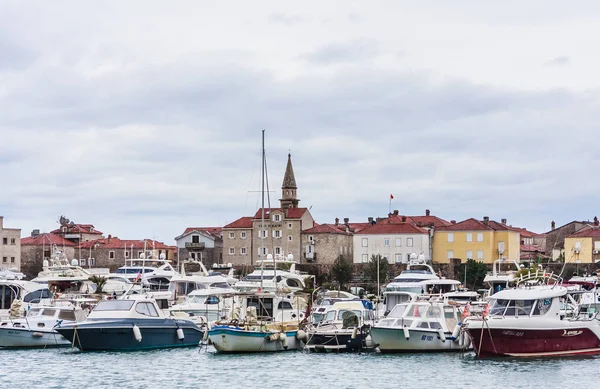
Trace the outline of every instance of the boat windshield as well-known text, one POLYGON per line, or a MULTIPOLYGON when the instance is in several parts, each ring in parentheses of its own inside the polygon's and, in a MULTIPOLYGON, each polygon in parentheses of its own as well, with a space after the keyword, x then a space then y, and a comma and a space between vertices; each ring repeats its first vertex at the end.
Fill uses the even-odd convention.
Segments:
POLYGON ((252 275, 248 275, 241 280, 243 281, 258 282, 262 280, 260 279, 267 280, 272 280, 273 277, 271 276, 252 275))
POLYGON ((406 309, 409 304, 398 304, 394 306, 387 316, 388 317, 402 317, 406 309))
POLYGON ((547 312, 550 306, 550 299, 544 299, 541 303, 536 300, 509 300, 497 299, 493 301, 490 310, 490 315, 495 316, 530 316, 535 305, 534 315, 542 315, 547 312))
POLYGON ((129 311, 133 305, 135 301, 131 300, 105 300, 99 302, 94 309, 94 311, 129 311))
POLYGON ((346 309, 342 309, 338 311, 337 320, 343 320, 343 318, 342 316, 344 313, 349 311, 354 313, 358 318, 361 318, 362 314, 360 310, 352 310, 346 309))
POLYGON ((219 283, 214 283, 210 284, 210 287, 213 288, 229 289, 230 287, 228 283, 226 282, 217 282, 219 283))
POLYGON ((419 285, 420 286, 392 286, 386 287, 386 291, 391 292, 404 292, 418 294, 424 294, 425 292, 424 287, 419 285))
POLYGON ((118 274, 129 274, 148 273, 153 272, 157 269, 153 268, 150 268, 146 267, 144 268, 120 268, 116 270, 117 275, 118 274))

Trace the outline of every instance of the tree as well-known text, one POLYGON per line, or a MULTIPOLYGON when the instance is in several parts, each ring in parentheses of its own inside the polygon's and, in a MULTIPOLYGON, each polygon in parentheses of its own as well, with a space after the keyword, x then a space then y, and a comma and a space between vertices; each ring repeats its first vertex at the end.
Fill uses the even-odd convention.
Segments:
POLYGON ((459 279, 461 282, 465 282, 465 267, 466 269, 466 282, 464 286, 465 288, 469 288, 475 290, 485 287, 483 281, 485 277, 489 270, 487 265, 481 261, 477 261, 472 259, 468 259, 464 264, 460 266, 459 272, 459 279))
POLYGON ((97 275, 93 275, 88 278, 89 280, 95 284, 96 284, 96 289, 95 293, 99 294, 103 293, 103 288, 107 281, 107 278, 97 275))
POLYGON ((389 263, 386 257, 382 257, 379 253, 378 255, 373 254, 367 267, 365 274, 372 282, 377 282, 377 265, 379 261, 379 280, 380 284, 387 282, 387 277, 389 270, 389 263))
POLYGON ((339 255, 335 261, 333 266, 331 270, 331 274, 332 278, 340 284, 341 289, 345 283, 346 284, 352 280, 353 273, 352 266, 342 255, 339 255))

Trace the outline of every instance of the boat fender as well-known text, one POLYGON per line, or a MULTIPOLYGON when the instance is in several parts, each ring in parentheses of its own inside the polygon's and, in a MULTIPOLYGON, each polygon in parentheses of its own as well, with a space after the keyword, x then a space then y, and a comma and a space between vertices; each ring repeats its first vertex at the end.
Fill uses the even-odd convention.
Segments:
POLYGON ((409 329, 408 327, 403 327, 404 337, 407 339, 405 340, 409 340, 410 336, 409 329))
POLYGON ((441 339, 443 343, 444 342, 446 341, 446 337, 443 329, 439 329, 438 331, 438 335, 440 339, 440 341, 441 339))
POLYGON ((461 331, 458 337, 458 343, 460 348, 464 348, 465 344, 465 335, 463 331, 461 331))
POLYGON ((455 327, 452 333, 452 339, 453 341, 457 341, 460 333, 461 331, 461 323, 458 323, 455 327))
POLYGON ((375 347, 372 339, 370 335, 367 335, 365 338, 365 347, 369 349, 371 349, 375 347))
POLYGON ((353 331, 352 332, 351 339, 356 339, 358 330, 357 327, 354 327, 353 331))
POLYGON ((281 333, 279 333, 279 340, 281 341, 282 345, 286 350, 288 346, 287 340, 287 337, 285 333, 283 332, 281 333))
POLYGON ((183 341, 184 339, 184 332, 182 328, 178 328, 176 332, 177 332, 177 336, 179 340, 183 341))
POLYGON ((296 334, 296 338, 299 340, 306 342, 308 337, 306 332, 302 330, 298 330, 296 334))
POLYGON ((141 342, 142 340, 142 336, 140 328, 136 325, 134 325, 133 328, 133 333, 136 340, 136 341, 141 342))
POLYGON ((209 328, 205 329, 203 336, 203 340, 205 343, 208 339, 209 329, 207 329, 209 328))
POLYGON ((268 335, 266 338, 268 339, 266 340, 273 341, 277 341, 275 340, 279 339, 279 334, 275 333, 275 334, 268 335))
POLYGON ((33 332, 32 335, 34 337, 43 337, 43 333, 39 332, 33 332))

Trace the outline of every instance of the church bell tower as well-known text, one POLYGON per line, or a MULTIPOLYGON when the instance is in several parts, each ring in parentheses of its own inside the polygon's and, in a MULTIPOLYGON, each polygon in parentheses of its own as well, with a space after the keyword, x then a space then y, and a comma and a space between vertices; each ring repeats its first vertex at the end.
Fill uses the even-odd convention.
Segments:
POLYGON ((297 197, 297 186, 295 178, 292 164, 291 159, 291 154, 288 154, 288 158, 287 165, 283 181, 282 188, 282 196, 280 200, 280 204, 282 209, 291 208, 297 208, 300 200, 297 197))

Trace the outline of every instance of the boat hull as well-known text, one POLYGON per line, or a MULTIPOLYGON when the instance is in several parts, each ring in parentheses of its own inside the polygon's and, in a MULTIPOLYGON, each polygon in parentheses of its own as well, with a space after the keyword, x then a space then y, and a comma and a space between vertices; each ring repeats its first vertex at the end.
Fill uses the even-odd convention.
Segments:
POLYGON ((489 328, 483 327, 483 334, 481 328, 468 328, 468 333, 472 341, 474 350, 479 357, 500 357, 504 356, 517 357, 544 357, 600 354, 600 339, 591 329, 586 327, 562 329, 523 329, 489 328))
POLYGON ((189 347, 198 346, 204 333, 194 324, 186 320, 158 319, 138 320, 124 319, 124 320, 88 322, 57 328, 58 332, 66 338, 76 347, 83 351, 108 350, 136 350, 181 347, 189 347), (134 324, 139 328, 141 339, 137 340, 133 329, 134 324), (183 331, 184 339, 179 339, 177 331, 180 327, 183 331))
POLYGON ((445 333, 445 340, 440 339, 437 331, 430 331, 415 329, 409 329, 409 337, 407 340, 402 328, 373 327, 371 330, 371 337, 374 344, 378 348, 381 353, 423 352, 432 352, 455 351, 465 350, 464 340, 466 335, 461 344, 460 339, 452 340, 452 335, 448 332, 445 333))
POLYGON ((301 341, 296 338, 298 330, 286 331, 286 339, 285 343, 280 340, 269 340, 269 336, 274 334, 274 332, 264 331, 253 331, 233 326, 216 326, 209 330, 208 337, 215 348, 218 352, 227 353, 240 353, 271 352, 288 351, 301 349, 303 345, 301 341))
POLYGON ((332 352, 336 353, 345 352, 357 352, 366 349, 364 335, 359 332, 353 340, 352 336, 353 330, 348 331, 316 331, 308 334, 308 341, 304 348, 305 349, 312 352, 332 352))
POLYGON ((4 326, 0 328, 0 347, 9 348, 34 348, 57 347, 63 347, 71 345, 70 341, 57 332, 51 331, 35 331, 25 328, 4 327, 4 326))

